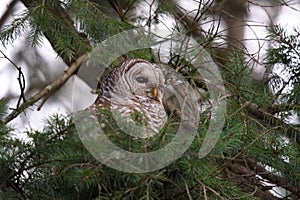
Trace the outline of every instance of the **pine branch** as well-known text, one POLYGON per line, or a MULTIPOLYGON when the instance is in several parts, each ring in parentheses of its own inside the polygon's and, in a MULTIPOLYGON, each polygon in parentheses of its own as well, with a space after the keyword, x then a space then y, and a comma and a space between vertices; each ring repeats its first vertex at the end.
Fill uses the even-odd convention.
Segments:
MULTIPOLYGON (((41 99, 46 97, 46 101, 48 96, 56 91, 74 74, 81 64, 88 56, 84 54, 91 48, 91 46, 85 35, 82 34, 77 31, 74 25, 74 23, 70 16, 67 14, 58 1, 53 8, 55 11, 56 16, 63 22, 62 28, 73 34, 77 35, 76 38, 81 38, 79 43, 74 42, 72 49, 74 49, 74 53, 71 57, 68 55, 64 55, 62 51, 59 47, 57 39, 57 35, 55 35, 55 31, 47 30, 41 30, 52 46, 55 51, 60 55, 66 64, 70 66, 66 73, 46 87, 41 91, 35 95, 30 98, 26 101, 24 97, 24 88, 25 86, 22 80, 22 73, 19 73, 19 77, 18 79, 20 83, 21 93, 20 98, 24 101, 21 105, 19 100, 16 108, 2 121, 0 123, 6 124, 15 118, 26 109, 34 104, 41 99)), ((38 3, 33 0, 20 0, 24 5, 29 8, 38 3)), ((44 0, 39 2, 43 6, 44 0)), ((38 16, 32 15, 33 19, 38 16)), ((50 21, 54 24, 58 22, 50 21)), ((20 71, 18 67, 16 68, 20 71)))
POLYGON ((74 73, 78 70, 82 63, 86 60, 88 56, 86 54, 81 56, 71 64, 67 71, 60 77, 47 86, 42 90, 35 95, 31 97, 25 102, 19 106, 20 107, 16 109, 11 112, 4 120, 0 122, 0 124, 6 124, 15 118, 26 109, 31 106, 35 104, 36 102, 45 97, 50 93, 52 93, 58 90, 74 73))
POLYGON ((271 114, 276 114, 281 112, 285 112, 293 110, 298 107, 297 106, 297 105, 282 103, 280 104, 278 104, 267 107, 266 111, 271 114))
MULTIPOLYGON (((252 103, 251 103, 248 108, 249 113, 258 119, 267 122, 269 125, 274 126, 281 126, 284 130, 285 135, 289 137, 290 138, 292 138, 292 136, 296 136, 296 140, 299 145, 300 143, 300 139, 299 134, 300 136, 300 129, 291 124, 286 123, 283 119, 278 118, 274 116, 272 112, 271 113, 257 106, 256 104, 252 103)), ((274 110, 276 110, 276 106, 274 106, 274 110)), ((268 111, 272 111, 270 107, 268 111)), ((283 106, 282 109, 284 108, 283 106)))
POLYGON ((272 188, 265 188, 263 184, 260 180, 257 179, 255 171, 248 167, 245 161, 239 162, 234 161, 229 163, 228 164, 226 170, 224 170, 224 178, 229 181, 234 183, 245 191, 251 193, 255 191, 254 196, 258 197, 263 200, 274 199, 280 199, 276 197, 268 190, 272 188))
POLYGON ((285 180, 281 177, 271 172, 266 170, 266 168, 252 161, 247 160, 247 165, 253 170, 261 177, 270 181, 270 183, 275 184, 280 187, 284 188, 290 191, 295 194, 299 194, 300 190, 300 188, 292 185, 285 180))
MULTIPOLYGON (((82 42, 73 42, 72 50, 74 51, 71 60, 69 55, 64 55, 64 53, 62 49, 60 49, 58 44, 56 32, 50 29, 46 30, 41 30, 44 35, 50 43, 53 48, 62 58, 66 64, 70 66, 72 62, 78 58, 82 55, 86 53, 92 48, 86 36, 83 34, 77 31, 74 25, 74 22, 70 16, 65 11, 63 7, 61 6, 59 1, 56 1, 58 2, 54 5, 53 6, 52 10, 53 9, 57 18, 59 18, 62 24, 60 25, 63 30, 67 30, 70 33, 74 34, 74 35, 78 41, 79 40, 82 42)), ((32 0, 21 0, 22 3, 28 8, 33 6, 33 4, 36 4, 36 1, 32 0)), ((56 21, 52 21, 49 23, 55 27, 58 22, 56 21)), ((40 0, 38 3, 43 4, 43 0, 40 0)), ((47 29, 44 27, 39 27, 42 28, 47 29)), ((33 16, 33 18, 35 17, 37 16, 33 16)))

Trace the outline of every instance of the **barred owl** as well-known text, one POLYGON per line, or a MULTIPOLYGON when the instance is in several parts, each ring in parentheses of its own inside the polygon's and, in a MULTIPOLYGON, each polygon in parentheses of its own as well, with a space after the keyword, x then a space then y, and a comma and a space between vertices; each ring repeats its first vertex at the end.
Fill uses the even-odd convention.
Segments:
MULTIPOLYGON (((99 94, 92 108, 108 108, 115 114, 119 116, 127 122, 132 122, 136 123, 137 120, 144 121, 145 123, 143 127, 142 134, 137 137, 146 138, 154 135, 162 128, 167 120, 167 113, 163 105, 164 89, 164 84, 165 82, 163 73, 160 67, 157 65, 141 59, 131 59, 123 62, 111 70, 102 80, 99 86, 99 94)), ((137 136, 135 133, 133 136, 137 136)))

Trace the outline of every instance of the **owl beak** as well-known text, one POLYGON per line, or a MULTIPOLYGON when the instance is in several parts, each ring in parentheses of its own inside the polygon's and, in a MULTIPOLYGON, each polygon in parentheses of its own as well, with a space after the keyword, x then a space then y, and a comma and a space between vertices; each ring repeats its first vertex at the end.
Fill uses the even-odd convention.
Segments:
POLYGON ((158 92, 156 87, 154 87, 152 91, 152 92, 154 99, 158 101, 159 100, 158 97, 158 92))
POLYGON ((153 87, 152 94, 154 98, 154 100, 158 101, 158 102, 162 103, 161 91, 158 91, 160 90, 156 88, 158 87, 153 87))

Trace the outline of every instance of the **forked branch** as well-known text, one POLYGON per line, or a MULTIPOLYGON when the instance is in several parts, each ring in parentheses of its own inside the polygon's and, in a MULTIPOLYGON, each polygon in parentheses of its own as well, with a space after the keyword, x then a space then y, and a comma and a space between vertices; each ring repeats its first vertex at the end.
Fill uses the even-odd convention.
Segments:
POLYGON ((76 72, 84 61, 88 58, 88 54, 84 54, 74 61, 65 72, 64 74, 47 86, 42 90, 33 96, 31 97, 26 101, 21 104, 18 108, 13 110, 4 120, 0 122, 2 124, 6 124, 8 123, 15 118, 26 109, 31 106, 33 105, 41 99, 48 96, 49 94, 54 92, 58 90, 61 86, 63 86, 66 81, 76 72))

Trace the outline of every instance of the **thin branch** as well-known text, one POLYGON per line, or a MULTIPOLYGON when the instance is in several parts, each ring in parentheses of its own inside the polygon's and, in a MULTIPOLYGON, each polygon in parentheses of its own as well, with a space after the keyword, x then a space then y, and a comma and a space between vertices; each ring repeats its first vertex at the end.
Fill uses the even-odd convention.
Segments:
POLYGON ((180 173, 179 175, 182 179, 185 185, 185 187, 189 200, 192 200, 192 197, 190 193, 188 185, 184 178, 180 173))
POLYGON ((249 160, 247 160, 247 165, 253 170, 260 176, 265 179, 269 180, 272 184, 276 184, 278 186, 286 189, 290 191, 295 194, 299 194, 300 190, 300 187, 298 187, 295 185, 289 184, 287 180, 286 180, 281 176, 279 176, 267 170, 266 169, 265 167, 261 166, 261 165, 249 160))
POLYGON ((270 106, 266 108, 266 112, 267 112, 271 114, 276 114, 278 113, 291 111, 296 109, 298 105, 296 105, 285 103, 280 103, 282 104, 277 104, 270 106))
POLYGON ((36 102, 45 97, 50 93, 57 91, 79 68, 82 63, 88 58, 87 54, 85 54, 81 56, 71 64, 67 71, 60 77, 47 86, 42 90, 35 95, 31 97, 25 102, 19 106, 19 108, 12 111, 0 124, 6 124, 15 118, 26 109, 31 106, 35 104, 36 102))
POLYGON ((279 126, 274 126, 276 127, 272 127, 272 128, 267 130, 263 133, 250 142, 244 149, 235 155, 233 159, 235 160, 235 159, 239 157, 243 154, 244 154, 246 150, 250 149, 250 147, 256 143, 258 141, 265 136, 270 133, 272 133, 272 131, 277 129, 281 127, 279 126))
POLYGON ((201 182, 200 182, 202 186, 203 190, 204 198, 204 200, 208 200, 206 190, 206 186, 201 182))
MULTIPOLYGON (((128 4, 130 5, 128 5, 126 10, 124 12, 123 10, 122 16, 119 17, 123 20, 124 20, 129 11, 133 8, 133 6, 136 2, 136 0, 133 0, 133 1, 128 4)), ((124 11, 124 8, 123 9, 124 11)))
MULTIPOLYGON (((250 115, 252 115, 256 117, 257 119, 262 120, 268 123, 269 125, 274 126, 280 127, 284 129, 284 132, 287 137, 291 138, 294 136, 296 136, 296 141, 299 145, 300 143, 300 137, 298 136, 300 132, 300 129, 292 124, 290 124, 284 121, 284 119, 278 118, 276 117, 272 114, 264 110, 253 103, 251 103, 248 110, 250 115)), ((274 110, 276 107, 275 105, 274 110)))
POLYGON ((218 197, 222 200, 224 200, 224 198, 220 195, 222 194, 220 194, 212 188, 206 185, 201 181, 198 179, 196 179, 197 182, 201 184, 201 185, 206 187, 206 188, 212 192, 218 197))
POLYGON ((52 95, 54 92, 55 94, 55 91, 51 91, 53 92, 48 93, 43 99, 41 103, 39 105, 37 109, 37 111, 40 111, 42 107, 46 102, 52 95))
POLYGON ((265 187, 262 182, 257 180, 256 176, 257 174, 244 162, 246 161, 239 162, 235 161, 228 163, 228 164, 226 169, 224 175, 225 180, 227 180, 233 183, 242 189, 244 192, 251 193, 253 196, 258 197, 261 199, 275 199, 273 200, 279 199, 270 192, 270 188, 265 188, 265 187))
POLYGON ((4 52, 0 50, 1 55, 2 53, 3 58, 7 59, 18 72, 18 77, 17 79, 19 84, 20 90, 20 94, 17 104, 16 109, 18 109, 20 105, 22 100, 24 101, 22 102, 26 102, 25 93, 25 77, 22 71, 22 68, 18 66, 9 58, 3 53, 4 52))
MULTIPOLYGON (((177 5, 176 1, 173 1, 173 3, 177 6, 171 9, 170 7, 170 10, 172 10, 172 13, 175 18, 176 19, 184 25, 185 27, 191 35, 197 38, 202 38, 204 37, 203 32, 204 32, 201 27, 197 26, 198 21, 200 20, 203 14, 202 14, 199 16, 198 17, 198 13, 204 13, 209 6, 209 5, 201 5, 200 6, 201 2, 199 2, 199 6, 197 10, 197 16, 193 17, 189 15, 189 12, 185 12, 177 5), (203 6, 205 7, 205 11, 201 10, 201 6, 203 6), (196 27, 198 28, 195 28, 196 27)), ((168 3, 166 2, 161 2, 163 3, 168 3)), ((165 5, 168 6, 167 4, 165 5)), ((209 2, 207 3, 209 4, 209 2)))

